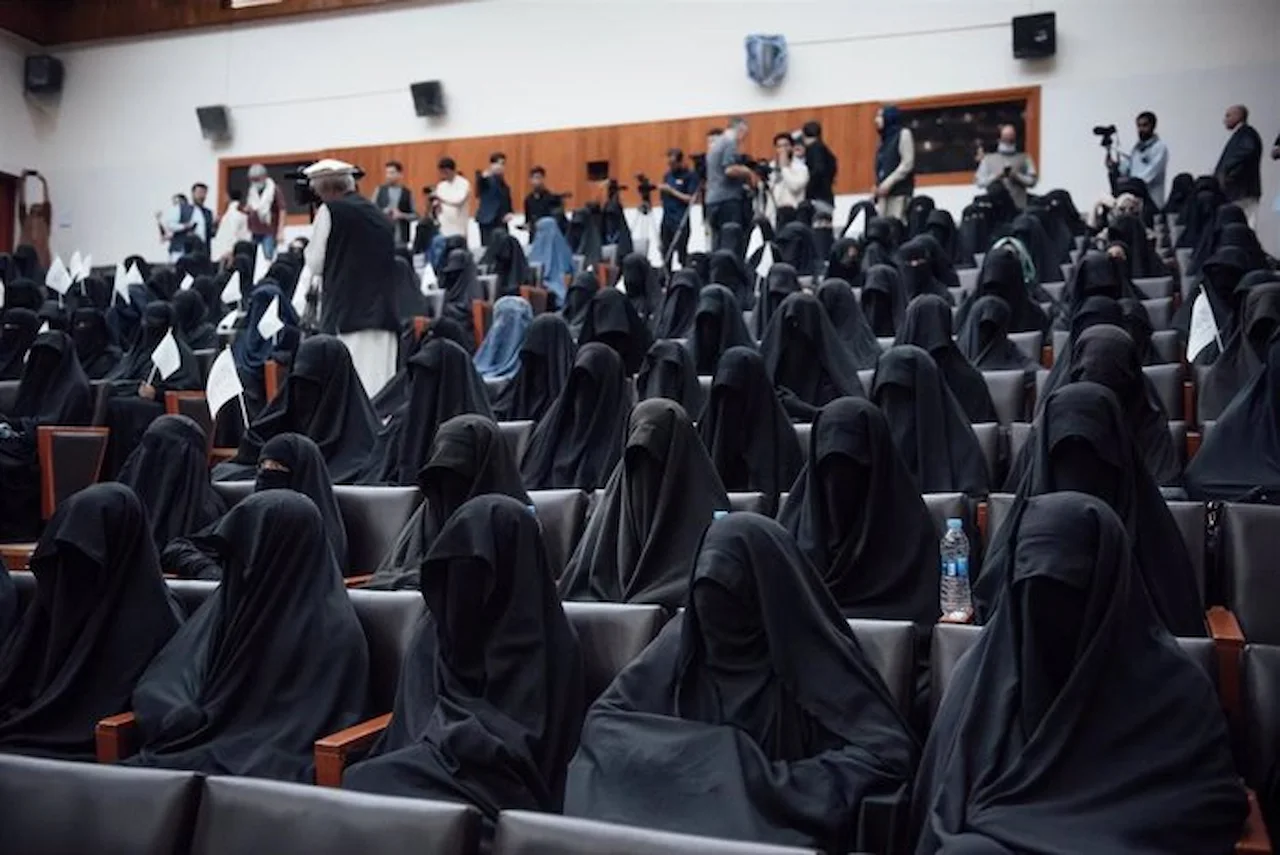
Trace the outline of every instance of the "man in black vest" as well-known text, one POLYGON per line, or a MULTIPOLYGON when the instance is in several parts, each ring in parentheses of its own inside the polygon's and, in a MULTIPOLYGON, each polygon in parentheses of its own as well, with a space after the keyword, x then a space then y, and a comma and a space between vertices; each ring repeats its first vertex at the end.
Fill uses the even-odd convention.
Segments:
MULTIPOLYGON (((320 332, 337 336, 350 350, 356 371, 369 395, 374 396, 396 372, 398 319, 395 298, 396 270, 394 261, 395 241, 392 225, 383 211, 356 191, 355 167, 341 161, 325 159, 304 170, 313 191, 322 203, 315 215, 312 238, 304 253, 308 269, 319 274, 320 332)), ((315 290, 315 283, 299 283, 299 287, 315 290)))
POLYGON ((1249 225, 1256 229, 1258 211, 1262 194, 1261 175, 1261 163, 1263 151, 1263 142, 1257 131, 1248 124, 1249 111, 1243 104, 1227 108, 1224 118, 1224 125, 1231 135, 1224 148, 1214 172, 1227 199, 1240 207, 1246 215, 1249 225))
POLYGON ((211 254, 211 244, 217 230, 217 218, 213 211, 207 207, 208 188, 206 184, 198 182, 191 187, 192 203, 203 220, 205 225, 204 234, 204 250, 207 255, 211 254))
POLYGON ((911 130, 903 125, 900 111, 895 105, 886 105, 877 112, 875 120, 881 139, 875 158, 875 185, 873 189, 878 214, 883 217, 893 217, 905 222, 907 212, 914 189, 914 142, 911 130))
POLYGON ((407 246, 409 242, 410 224, 416 217, 412 194, 403 184, 403 165, 395 160, 385 163, 385 183, 379 186, 375 194, 374 203, 395 225, 396 242, 398 246, 407 246))

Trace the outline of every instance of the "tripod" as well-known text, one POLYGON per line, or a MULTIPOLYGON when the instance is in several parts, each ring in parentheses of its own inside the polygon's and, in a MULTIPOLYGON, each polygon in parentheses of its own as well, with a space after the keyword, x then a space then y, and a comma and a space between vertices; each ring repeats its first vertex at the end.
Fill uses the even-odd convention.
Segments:
POLYGON ((663 255, 661 266, 664 271, 669 274, 671 267, 671 260, 676 249, 680 244, 681 235, 686 234, 691 224, 691 214, 694 205, 703 202, 703 182, 700 178, 690 194, 691 200, 685 207, 684 213, 673 235, 671 244, 663 255))

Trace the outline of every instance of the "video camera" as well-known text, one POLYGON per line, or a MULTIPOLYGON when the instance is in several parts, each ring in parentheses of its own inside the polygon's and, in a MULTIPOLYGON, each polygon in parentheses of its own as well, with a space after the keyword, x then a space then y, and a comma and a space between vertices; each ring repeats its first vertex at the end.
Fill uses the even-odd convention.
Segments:
POLYGON ((1111 148, 1118 129, 1114 124, 1107 126, 1095 126, 1092 130, 1093 134, 1101 138, 1100 145, 1105 148, 1111 148))
POLYGON ((749 168, 753 172, 764 182, 767 182, 771 176, 773 170, 773 166, 771 161, 767 159, 757 159, 745 154, 739 156, 738 163, 749 168))

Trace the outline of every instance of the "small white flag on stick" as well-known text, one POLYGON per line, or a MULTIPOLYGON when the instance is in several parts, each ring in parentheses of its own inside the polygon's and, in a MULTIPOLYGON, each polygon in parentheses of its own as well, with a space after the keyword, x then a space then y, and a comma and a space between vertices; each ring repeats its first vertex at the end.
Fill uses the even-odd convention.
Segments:
POLYGON ((151 360, 162 379, 167 379, 181 367, 181 354, 171 328, 152 353, 151 360))
POLYGON ((79 250, 74 251, 68 264, 68 271, 74 282, 82 279, 86 275, 83 265, 83 259, 79 250))
POLYGON ((230 348, 225 348, 218 356, 211 367, 206 386, 206 401, 213 419, 215 420, 221 408, 232 399, 242 395, 243 387, 236 368, 233 355, 230 348))
POLYGON ((265 339, 273 339, 278 332, 284 328, 285 324, 280 316, 279 297, 275 296, 258 322, 257 329, 260 335, 265 339))
POLYGON ((765 245, 761 257, 760 261, 757 265, 755 271, 758 276, 766 279, 774 263, 773 253, 771 245, 765 245))
POLYGON ((0 279, 0 307, 4 307, 5 293, 5 285, 2 279, 0 279))
POLYGON ((221 301, 227 305, 235 305, 240 303, 242 299, 240 276, 239 270, 233 270, 229 279, 220 296, 221 301))
POLYGON ((45 320, 42 324, 38 330, 38 335, 41 335, 50 331, 50 326, 48 320, 45 320))
POLYGON ((267 258, 262 244, 258 244, 253 273, 253 281, 251 284, 255 285, 263 280, 267 275, 270 268, 270 263, 267 258))
POLYGON ((72 274, 79 280, 87 278, 92 274, 92 255, 86 254, 81 257, 82 259, 78 275, 73 269, 72 274))
POLYGON ((113 283, 113 290, 118 297, 125 303, 129 303, 128 277, 125 266, 122 262, 117 264, 116 271, 113 283))
POLYGON ((65 295, 69 290, 73 282, 70 274, 60 257, 55 255, 52 263, 46 275, 45 284, 60 295, 65 295))
POLYGON ((180 283, 179 288, 180 291, 190 290, 194 284, 194 278, 190 273, 186 273, 180 283))
POLYGON ((132 263, 127 267, 125 279, 126 285, 141 285, 145 284, 142 274, 136 263, 132 263))
POLYGON ((436 272, 432 264, 428 261, 423 268, 421 276, 421 290, 424 294, 438 289, 438 280, 436 272))
POLYGON ((1193 303, 1191 320, 1186 355, 1187 362, 1191 364, 1204 348, 1216 340, 1221 353, 1222 346, 1219 332, 1211 306, 1203 289, 1193 303))
POLYGON ((305 314, 307 307, 307 299, 312 290, 314 277, 309 266, 304 265, 302 272, 295 287, 291 303, 296 315, 300 317, 305 314))
POLYGON ((762 230, 758 224, 752 230, 749 240, 746 252, 746 258, 751 258, 757 250, 764 246, 764 240, 762 230))

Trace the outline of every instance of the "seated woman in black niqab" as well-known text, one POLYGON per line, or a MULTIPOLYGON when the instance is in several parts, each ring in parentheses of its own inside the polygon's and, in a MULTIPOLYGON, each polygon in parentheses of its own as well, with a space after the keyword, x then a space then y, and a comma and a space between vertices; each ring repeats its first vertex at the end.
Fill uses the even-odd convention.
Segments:
POLYGON ((217 349, 220 345, 219 338, 213 325, 206 320, 207 310, 202 295, 192 288, 177 292, 173 299, 177 330, 192 350, 217 349))
POLYGON ((687 268, 674 273, 670 279, 654 329, 655 339, 684 339, 690 336, 693 328, 701 289, 701 283, 696 272, 687 268))
POLYGON ((565 304, 559 313, 568 324, 575 342, 580 338, 580 334, 593 298, 600 289, 599 281, 595 272, 591 270, 587 270, 574 276, 566 294, 565 304))
POLYGON ((143 317, 143 324, 135 343, 124 355, 119 365, 106 379, 110 382, 111 394, 107 407, 106 423, 110 430, 107 454, 107 474, 117 473, 150 424, 165 413, 165 393, 169 391, 189 391, 203 389, 204 383, 196 358, 184 340, 175 332, 172 337, 179 355, 179 367, 167 378, 162 377, 152 359, 153 354, 175 325, 175 314, 171 303, 155 301, 147 305, 143 317))
POLYGON ((116 483, 90 486, 61 502, 42 535, 29 564, 35 579, 35 597, 0 652, 0 751, 93 762, 95 752, 95 726, 100 719, 127 711, 135 684, 152 659, 178 630, 181 619, 162 579, 143 506, 130 490, 116 483))
POLYGON ((46 332, 36 338, 25 366, 14 403, 8 412, 0 413, 0 542, 31 542, 40 534, 41 476, 37 439, 39 425, 87 425, 92 417, 93 397, 89 382, 80 365, 71 341, 64 332, 46 332))
POLYGON ((378 421, 345 345, 337 337, 319 335, 306 338, 299 347, 291 370, 278 394, 261 412, 245 432, 235 458, 214 467, 213 480, 248 480, 254 477, 263 444, 280 433, 299 433, 312 439, 320 449, 335 484, 353 483, 364 470, 378 431, 378 421))
POLYGON ((741 492, 761 492, 765 498, 765 513, 776 512, 780 494, 789 490, 803 466, 803 456, 790 419, 774 391, 761 356, 754 349, 734 347, 724 353, 714 377, 707 405, 698 422, 699 435, 726 490, 741 492))
MULTIPOLYGON (((1005 236, 1012 237, 1022 245, 1030 255, 1036 271, 1036 285, 1064 282, 1063 262, 1056 255, 1043 226, 1037 218, 1027 212, 1014 217, 1008 228, 1004 230, 1005 236)), ((1003 185, 997 185, 1003 189, 1003 185)))
POLYGON ((939 280, 934 273, 933 251, 928 242, 919 238, 913 238, 897 250, 897 263, 901 272, 905 298, 909 302, 922 294, 934 294, 947 301, 948 306, 954 301, 945 283, 939 280))
POLYGON ((563 389, 534 429, 520 464, 523 483, 529 490, 570 489, 592 490, 603 487, 620 455, 632 396, 621 359, 613 349, 599 342, 586 343, 580 348, 563 389))
POLYGON ((409 360, 433 339, 448 339, 461 347, 469 354, 474 354, 477 342, 456 322, 448 317, 431 318, 423 332, 412 322, 407 322, 401 330, 397 360, 398 368, 396 373, 370 401, 380 422, 384 422, 408 400, 409 388, 409 360))
POLYGON ((715 236, 717 240, 715 249, 731 252, 745 262, 748 243, 747 232, 740 223, 731 222, 723 225, 715 236))
POLYGON ((859 369, 873 368, 881 351, 876 335, 865 315, 857 297, 849 283, 842 279, 828 277, 816 291, 816 296, 832 323, 841 342, 850 353, 859 369))
POLYGON ((89 380, 103 379, 116 368, 122 358, 122 351, 112 342, 105 316, 101 310, 94 308, 80 308, 73 313, 71 333, 79 360, 89 380))
POLYGON ((534 318, 529 327, 521 348, 520 367, 515 376, 505 385, 492 402, 493 417, 501 421, 540 420, 564 387, 574 362, 576 347, 569 326, 561 316, 551 313, 545 313, 534 318))
POLYGON ((958 317, 960 336, 964 337, 972 304, 985 295, 1000 297, 1009 306, 1011 314, 1008 331, 1015 333, 1034 331, 1048 332, 1050 328, 1050 319, 1036 302, 1032 302, 1019 256, 1009 248, 994 250, 986 255, 976 289, 963 304, 958 317))
POLYGON ((569 769, 565 814, 672 831, 843 852, 855 847, 864 800, 892 796, 905 788, 915 766, 918 747, 885 686, 808 560, 783 528, 770 519, 751 513, 733 513, 711 524, 694 558, 692 581, 686 583, 687 607, 617 679, 588 712, 580 747, 569 769))
POLYGON ((408 400, 380 431, 370 451, 361 483, 408 486, 416 483, 418 472, 424 464, 439 426, 456 415, 473 413, 492 418, 486 389, 469 355, 451 340, 435 339, 427 342, 409 361, 410 385, 408 400))
POLYGON ((733 293, 726 287, 713 284, 703 288, 699 296, 693 329, 688 345, 693 356, 696 371, 699 376, 710 376, 715 374, 719 360, 729 348, 741 346, 756 349, 756 341, 747 329, 741 305, 733 293))
POLYGON ((1118 301, 1124 298, 1138 297, 1120 268, 1121 263, 1104 252, 1089 251, 1082 257, 1065 289, 1062 309, 1054 323, 1054 328, 1060 330, 1070 329, 1073 318, 1089 298, 1103 297, 1118 301))
POLYGON ((294 491, 273 489, 247 497, 227 513, 208 537, 223 571, 223 581, 154 659, 132 693, 141 748, 126 764, 303 782, 314 780, 313 741, 362 721, 368 689, 369 656, 363 630, 347 594, 318 509, 310 499, 294 491))
POLYGON ((904 319, 907 301, 900 271, 893 264, 880 264, 867 269, 864 275, 860 301, 862 310, 875 335, 879 338, 890 338, 895 336, 904 319))
POLYGON ((444 423, 436 434, 428 457, 417 474, 416 483, 425 499, 405 524, 392 547, 374 573, 368 587, 383 590, 419 587, 421 563, 448 520, 467 501, 481 495, 494 494, 509 496, 527 507, 530 503, 511 449, 494 422, 480 415, 468 414, 454 417, 444 423))
POLYGON ((934 238, 943 250, 943 257, 950 260, 953 270, 958 260, 957 243, 957 229, 955 221, 950 212, 944 209, 935 209, 928 214, 923 233, 934 238))
POLYGON ((651 331, 626 295, 614 288, 607 288, 596 293, 592 298, 579 339, 579 345, 595 342, 604 343, 616 351, 622 359, 627 376, 632 376, 637 372, 653 340, 651 331))
POLYGON ((1136 279, 1158 277, 1167 275, 1169 271, 1157 252, 1152 241, 1147 235, 1146 228, 1138 217, 1131 215, 1123 215, 1112 222, 1107 229, 1111 239, 1123 241, 1128 250, 1126 257, 1127 266, 1126 271, 1130 279, 1136 279))
POLYGON ((963 334, 957 337, 957 346, 973 366, 981 371, 1022 370, 1032 376, 1039 369, 1039 363, 1032 360, 1024 351, 1008 338, 1011 313, 1007 303, 1003 299, 993 296, 982 296, 971 305, 968 324, 963 328, 963 334))
POLYGON ((860 257, 861 248, 855 238, 842 238, 835 241, 827 260, 827 264, 823 278, 824 282, 833 279, 842 280, 854 287, 861 287, 863 272, 860 257))
POLYGON ((872 382, 871 399, 883 412, 892 432, 895 444, 920 493, 962 492, 971 495, 986 495, 991 475, 985 457, 961 406, 946 384, 936 365, 926 351, 913 345, 895 345, 882 356, 872 382))
POLYGON ((622 456, 611 475, 558 585, 563 600, 658 604, 672 611, 683 605, 687 584, 688 560, 717 511, 729 511, 728 495, 686 411, 673 401, 652 398, 637 405, 630 414, 622 456))
POLYGON ((623 259, 621 265, 621 278, 624 292, 646 327, 652 329, 656 322, 662 306, 662 292, 656 274, 645 255, 637 252, 631 252, 623 259))
POLYGON ((65 332, 69 331, 70 324, 68 310, 56 300, 46 300, 37 313, 38 318, 41 323, 41 327, 49 330, 65 332))
POLYGON ((443 528, 422 562, 427 617, 420 622, 403 668, 391 720, 370 758, 348 768, 342 784, 347 789, 470 804, 481 813, 488 831, 503 810, 562 811, 567 768, 578 741, 586 701, 582 650, 557 596, 538 522, 522 503, 505 496, 486 495, 466 502, 443 528))
MULTIPOLYGON (((344 520, 334 495, 327 468, 318 447, 307 437, 292 432, 275 436, 264 445, 259 459, 254 493, 274 489, 290 489, 309 497, 321 512, 325 531, 341 570, 345 574, 348 568, 348 543, 344 520)), ((179 577, 218 580, 222 579, 222 568, 216 559, 218 551, 215 541, 209 540, 216 526, 212 525, 192 536, 172 539, 161 551, 161 567, 179 577)))
POLYGON ((1197 417, 1201 423, 1217 419, 1239 392, 1262 370, 1271 338, 1280 327, 1280 275, 1273 275, 1266 281, 1260 281, 1249 289, 1240 313, 1241 319, 1236 330, 1225 343, 1223 353, 1197 385, 1197 417))
POLYGON ((496 276, 495 298, 518 295, 520 287, 530 283, 531 275, 523 247, 504 225, 494 230, 490 241, 480 263, 488 267, 492 274, 496 276))
POLYGON ((773 264, 762 283, 761 294, 753 314, 753 332, 757 338, 762 339, 773 316, 788 296, 803 291, 796 268, 784 261, 773 264))
POLYGON ((1153 335, 1154 331, 1148 311, 1140 299, 1124 298, 1117 302, 1121 311, 1121 326, 1135 342, 1142 366, 1160 364, 1162 360, 1153 345, 1153 335))
POLYGON ((670 340, 658 340, 650 349, 636 378, 637 395, 640 400, 652 398, 665 398, 678 402, 688 413, 701 413, 704 405, 704 396, 689 351, 678 342, 670 340))
POLYGON ((754 273, 749 275, 741 258, 735 252, 721 249, 710 254, 708 262, 708 276, 706 280, 709 284, 720 285, 729 289, 737 299, 744 310, 750 310, 754 305, 755 298, 754 289, 754 273))
MULTIPOLYGON (((1110 504, 1127 528, 1137 562, 1158 616, 1175 636, 1204 636, 1203 598, 1184 542, 1157 485, 1142 464, 1142 450, 1127 427, 1119 400, 1109 388, 1088 381, 1073 383, 1052 394, 1025 447, 1013 489, 1018 495, 1007 519, 1016 520, 1029 498, 1046 493, 1072 490, 1093 495, 1110 504)), ((1017 528, 1015 524, 994 534, 992 547, 974 586, 974 603, 979 622, 985 622, 995 609, 999 589, 1005 583, 1012 554, 1007 544, 1017 528)))
POLYGON ((1255 235, 1249 227, 1247 218, 1241 208, 1234 204, 1225 204, 1215 212, 1211 228, 1203 229, 1187 267, 1187 275, 1194 276, 1201 272, 1205 263, 1223 246, 1232 245, 1245 250, 1254 258, 1262 258, 1264 255, 1255 235), (1227 228, 1235 226, 1228 243, 1227 228), (1244 231, 1239 230, 1240 225, 1244 227, 1244 231))
POLYGON ((810 226, 798 221, 792 221, 779 229, 774 239, 774 243, 779 261, 789 265, 801 276, 811 276, 816 273, 817 261, 814 241, 813 230, 810 226))
POLYGON ((23 374, 28 352, 38 335, 40 323, 37 313, 33 310, 22 308, 6 308, 0 318, 0 381, 19 380, 23 374))
POLYGON ((474 258, 468 249, 452 249, 446 257, 439 278, 439 287, 444 292, 441 311, 442 316, 449 318, 456 322, 471 336, 475 336, 472 302, 488 298, 477 276, 474 258))
POLYGON ((772 320, 760 347, 770 379, 792 420, 809 423, 820 408, 836 398, 844 396, 866 397, 857 374, 858 369, 851 354, 840 341, 825 311, 815 297, 806 293, 797 293, 787 298, 772 320))
POLYGON ((914 237, 912 241, 919 241, 928 251, 934 279, 940 282, 949 289, 961 287, 954 263, 940 242, 932 234, 925 232, 914 237))
POLYGON ((1105 503, 1090 495, 1062 492, 1029 500, 1009 545, 1009 573, 999 581, 999 604, 971 650, 956 667, 935 718, 916 779, 911 826, 919 831, 914 852, 1021 852, 1054 855, 1083 852, 1231 852, 1247 814, 1245 792, 1233 761, 1228 729, 1213 683, 1174 641, 1153 610, 1122 521, 1105 503))
POLYGON ((194 420, 182 415, 164 415, 152 422, 120 470, 117 480, 132 489, 146 507, 156 548, 160 551, 175 538, 191 535, 218 519, 226 510, 225 502, 211 487, 208 466, 208 442, 205 432, 194 420))
POLYGON ((998 421, 994 405, 988 388, 981 374, 966 358, 956 345, 951 330, 952 316, 951 307, 938 296, 930 294, 914 298, 908 306, 904 324, 895 341, 896 345, 914 345, 926 351, 932 357, 946 384, 961 406, 970 425, 998 421))
MULTIPOLYGON (((1172 326, 1182 334, 1183 341, 1189 339, 1193 306, 1201 294, 1205 296, 1218 331, 1218 336, 1224 344, 1235 334, 1239 321, 1239 312, 1248 289, 1254 284, 1271 278, 1268 271, 1253 270, 1245 251, 1237 247, 1223 247, 1206 262, 1200 279, 1174 315, 1172 326)), ((1191 355, 1192 365, 1209 365, 1216 361, 1221 352, 1216 338, 1196 354, 1191 355)))
POLYGON ((876 216, 868 221, 861 240, 861 262, 864 271, 881 264, 894 265, 898 244, 893 220, 876 216))

